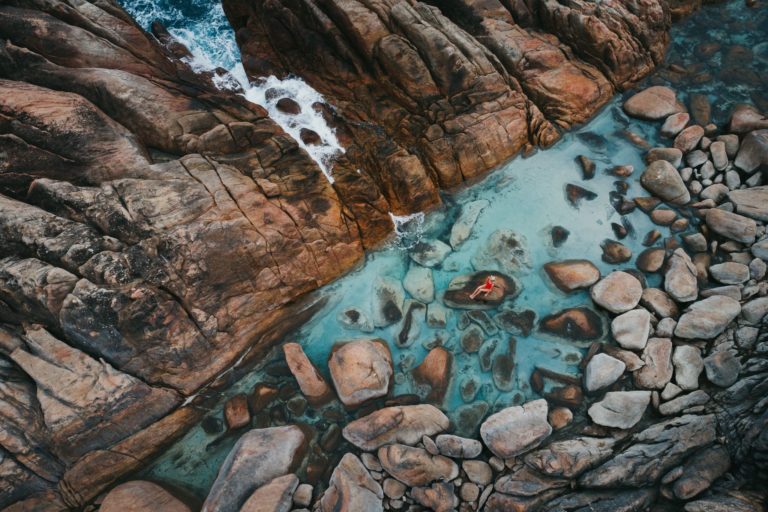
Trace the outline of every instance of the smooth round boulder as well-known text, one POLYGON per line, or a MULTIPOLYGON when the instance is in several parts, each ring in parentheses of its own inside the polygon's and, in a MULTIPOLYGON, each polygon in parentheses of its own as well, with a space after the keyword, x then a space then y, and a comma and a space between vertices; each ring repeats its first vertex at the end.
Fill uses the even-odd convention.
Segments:
POLYGON ((707 379, 713 384, 720 387, 728 387, 732 385, 737 381, 741 368, 741 364, 737 358, 730 352, 726 351, 721 351, 713 354, 704 359, 704 367, 706 371, 707 379))
POLYGON ((357 407, 369 400, 384 396, 388 393, 393 370, 390 351, 386 342, 380 339, 374 340, 357 340, 339 344, 335 346, 330 356, 328 365, 333 383, 339 398, 346 407, 357 407))
POLYGON ((684 106, 677 100, 675 91, 668 87, 662 86, 652 86, 641 91, 635 94, 625 101, 623 105, 624 110, 629 116, 647 120, 658 120, 663 119, 673 114, 679 113, 685 110, 684 106))
POLYGON ((300 104, 294 100, 286 97, 279 99, 276 103, 277 110, 286 114, 292 115, 296 115, 300 114, 302 110, 300 104))
POLYGON ((750 279, 750 271, 748 266, 743 264, 731 261, 713 265, 708 269, 711 277, 723 284, 740 284, 744 283, 750 279))
POLYGON ((650 163, 641 176, 641 183, 644 188, 659 198, 667 202, 678 205, 686 205, 690 200, 690 193, 678 171, 673 165, 664 160, 657 160, 650 163))
POLYGON ((590 294, 593 301, 600 306, 609 311, 615 313, 622 313, 630 310, 636 307, 639 302, 642 295, 642 286, 639 280, 633 276, 625 272, 619 271, 615 271, 599 281, 591 288, 590 294))
POLYGON ((99 510, 105 512, 191 512, 190 508, 159 485, 148 481, 137 480, 127 482, 119 485, 113 489, 104 497, 99 510))

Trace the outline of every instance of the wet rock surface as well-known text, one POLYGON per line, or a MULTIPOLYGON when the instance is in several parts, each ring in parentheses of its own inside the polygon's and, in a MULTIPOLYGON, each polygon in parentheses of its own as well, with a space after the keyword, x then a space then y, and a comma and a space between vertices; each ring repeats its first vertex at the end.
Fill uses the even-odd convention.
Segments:
POLYGON ((527 145, 550 146, 559 136, 558 130, 584 121, 609 99, 613 91, 646 75, 661 57, 667 42, 668 14, 661 6, 645 4, 636 12, 618 4, 611 9, 593 11, 583 6, 558 7, 544 4, 540 10, 521 4, 459 2, 434 6, 419 2, 369 5, 334 2, 326 7, 333 15, 302 9, 288 2, 246 2, 230 0, 223 5, 236 31, 246 71, 255 76, 295 74, 303 78, 340 108, 341 118, 363 121, 344 124, 349 140, 349 158, 383 185, 383 193, 396 212, 420 211, 439 201, 436 189, 457 184, 482 173, 510 158, 527 145))
MULTIPOLYGON (((21 3, 0 7, 1 132, 0 151, 9 157, 0 178, 0 503, 30 498, 10 511, 78 509, 97 498, 105 510, 122 488, 98 496, 144 464, 201 418, 208 392, 232 382, 220 374, 245 353, 257 359, 263 348, 307 320, 303 295, 347 270, 392 228, 389 216, 422 209, 439 201, 436 190, 475 177, 524 148, 552 143, 561 129, 583 121, 613 94, 660 63, 670 17, 667 4, 536 5, 458 2, 449 4, 328 2, 317 4, 227 1, 249 72, 299 73, 333 100, 335 122, 349 152, 334 165, 335 184, 261 109, 219 90, 166 52, 182 55, 181 44, 158 43, 135 27, 114 3, 21 3)), ((703 242, 686 254, 672 234, 643 270, 661 272, 668 298, 646 293, 636 270, 594 276, 594 269, 560 281, 574 289, 589 287, 599 315, 586 304, 542 320, 562 337, 593 340, 582 366, 609 377, 584 383, 571 375, 536 368, 530 383, 535 400, 516 407, 477 400, 454 426, 439 409, 418 403, 418 395, 393 396, 392 383, 413 378, 442 396, 452 373, 451 340, 440 339, 423 362, 392 361, 388 343, 405 347, 426 315, 444 326, 447 313, 429 270, 452 266, 451 251, 469 240, 482 203, 463 212, 454 235, 410 248, 411 280, 373 283, 371 301, 340 314, 347 329, 365 332, 390 325, 402 334, 355 355, 338 348, 329 361, 331 380, 342 402, 362 417, 351 421, 338 403, 323 411, 323 432, 291 426, 246 431, 247 424, 291 424, 307 408, 334 398, 329 386, 304 353, 289 350, 270 374, 291 382, 232 397, 223 408, 224 420, 207 417, 206 431, 241 437, 220 469, 203 510, 317 509, 322 511, 404 509, 416 504, 436 510, 596 509, 632 510, 679 505, 688 510, 747 509, 762 498, 728 488, 765 475, 765 312, 765 226, 757 166, 764 165, 762 114, 738 110, 729 135, 703 125, 713 112, 701 94, 690 99, 695 126, 687 126, 674 92, 655 91, 627 101, 629 114, 672 120, 666 128, 676 147, 653 152, 646 188, 680 210, 658 209, 651 217, 676 233, 702 229, 703 242), (636 322, 605 337, 602 315, 621 325, 624 314, 642 317, 636 322)), ((473 257, 474 268, 503 271, 505 290, 482 305, 465 298, 483 277, 468 278, 448 306, 483 313, 466 319, 481 336, 532 331, 536 314, 511 301, 521 290, 509 275, 531 269, 531 251, 515 232, 500 228, 473 257)), ((517 386, 515 340, 487 340, 465 355, 487 359, 495 387, 509 392, 517 386)), ((176 507, 174 495, 148 488, 140 496, 166 502, 176 507)), ((627 260, 619 245, 609 245, 608 262, 627 260)), ((637 202, 611 198, 619 213, 628 213, 637 202)), ((631 225, 614 223, 617 236, 633 236, 631 225)), ((298 106, 282 100, 280 109, 296 115, 298 106)), ((572 365, 580 360, 568 352, 557 357, 572 365)), ((509 403, 523 403, 529 392, 512 395, 509 403)))

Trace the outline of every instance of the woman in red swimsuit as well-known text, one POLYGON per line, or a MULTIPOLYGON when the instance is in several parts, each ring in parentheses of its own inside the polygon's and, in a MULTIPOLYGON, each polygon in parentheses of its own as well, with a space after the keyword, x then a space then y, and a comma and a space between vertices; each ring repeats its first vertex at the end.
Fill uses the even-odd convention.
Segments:
POLYGON ((478 295, 482 294, 486 296, 493 291, 496 286, 495 284, 496 278, 495 276, 488 276, 483 284, 477 287, 474 291, 470 296, 470 299, 475 299, 478 295))

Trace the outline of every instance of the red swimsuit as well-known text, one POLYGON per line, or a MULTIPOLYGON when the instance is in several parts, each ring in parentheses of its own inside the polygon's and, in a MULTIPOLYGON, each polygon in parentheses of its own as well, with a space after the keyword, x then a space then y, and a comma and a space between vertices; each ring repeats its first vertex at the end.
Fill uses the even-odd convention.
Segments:
POLYGON ((490 277, 487 277, 484 284, 482 286, 482 290, 487 291, 492 291, 494 286, 494 284, 490 277))

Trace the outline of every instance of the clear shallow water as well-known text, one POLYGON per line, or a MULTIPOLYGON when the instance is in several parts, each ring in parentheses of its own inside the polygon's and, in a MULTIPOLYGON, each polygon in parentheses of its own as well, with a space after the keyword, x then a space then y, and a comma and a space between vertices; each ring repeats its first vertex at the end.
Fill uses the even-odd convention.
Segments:
MULTIPOLYGON (((536 329, 528 336, 516 335, 514 388, 503 392, 494 385, 491 372, 483 372, 478 353, 468 354, 461 349, 460 338, 463 333, 457 326, 462 310, 450 310, 446 328, 431 329, 422 319, 419 334, 408 348, 397 348, 395 341, 402 327, 400 323, 368 333, 347 329, 337 318, 348 307, 357 307, 370 317, 372 309, 372 283, 383 277, 401 282, 412 263, 408 248, 417 239, 447 241, 453 222, 465 204, 482 198, 490 203, 481 213, 469 239, 432 271, 438 303, 451 278, 474 271, 472 260, 496 230, 510 230, 525 238, 532 265, 528 271, 513 273, 523 290, 507 307, 517 310, 533 309, 539 318, 568 307, 592 304, 586 291, 567 295, 556 289, 542 272, 541 265, 548 261, 582 257, 597 263, 604 274, 615 268, 634 268, 634 260, 617 266, 601 262, 601 240, 615 238, 610 223, 622 221, 607 197, 619 179, 605 172, 614 165, 629 164, 638 169, 629 179, 628 198, 644 194, 638 182, 643 151, 615 132, 627 128, 651 141, 655 130, 650 124, 632 122, 622 114, 618 97, 584 129, 566 135, 555 147, 526 159, 516 159, 476 184, 444 196, 445 206, 401 226, 403 236, 387 248, 369 254, 363 266, 317 292, 330 300, 321 312, 289 338, 302 344, 308 356, 329 379, 326 362, 334 342, 364 337, 379 337, 389 342, 395 366, 394 395, 418 392, 409 370, 420 363, 428 351, 425 346, 439 336, 454 355, 454 374, 442 408, 458 424, 461 413, 478 404, 487 412, 536 397, 528 382, 535 366, 575 376, 579 374, 578 365, 585 350, 585 343, 575 343, 539 333, 536 329), (566 200, 565 187, 569 183, 578 184, 598 194, 597 198, 574 207, 566 200), (583 181, 575 157, 582 153, 597 162, 597 172, 593 180, 583 181), (572 233, 560 248, 552 247, 550 229, 559 224, 572 233), (479 387, 476 397, 465 403, 459 387, 471 378, 479 387)), ((222 432, 209 434, 199 425, 164 455, 147 473, 151 477, 190 487, 203 496, 214 479, 216 471, 237 437, 222 432)), ((209 417, 221 419, 224 399, 238 393, 249 393, 258 382, 292 386, 292 377, 271 377, 268 373, 282 365, 282 354, 278 346, 266 361, 227 391, 209 417)), ((646 232, 655 228, 667 234, 666 229, 653 225, 647 216, 637 210, 626 217, 636 232, 621 241, 637 255, 645 248, 641 243, 646 232)), ((307 410, 303 415, 286 414, 286 422, 306 422, 314 425, 322 434, 333 421, 324 418, 322 411, 307 410)), ((510 333, 483 336, 498 342, 495 354, 507 353, 510 333)))
MULTIPOLYGON (((387 248, 368 254, 364 265, 316 293, 329 299, 322 311, 285 341, 298 341, 327 379, 327 358, 335 342, 363 337, 379 337, 389 342, 395 366, 394 395, 419 392, 409 373, 428 353, 426 346, 438 336, 454 355, 453 377, 442 407, 459 428, 473 428, 482 415, 469 422, 462 420, 468 410, 485 413, 536 397, 528 382, 535 366, 575 376, 579 374, 578 364, 586 349, 583 344, 547 336, 535 329, 529 336, 516 335, 515 366, 512 389, 500 390, 494 383, 491 372, 481 370, 478 353, 468 354, 461 349, 460 310, 450 310, 447 326, 435 330, 421 320, 418 337, 405 349, 394 344, 402 327, 400 323, 368 333, 347 329, 337 317, 351 305, 371 316, 373 282, 382 277, 401 282, 412 263, 408 253, 418 240, 448 240, 452 225, 464 205, 480 199, 490 202, 480 215, 469 239, 432 271, 438 303, 451 278, 491 266, 474 266, 475 257, 496 230, 509 230, 524 238, 532 267, 513 274, 523 290, 506 308, 536 311, 537 319, 568 307, 592 304, 586 292, 567 295, 557 290, 542 273, 541 266, 548 261, 576 258, 590 259, 605 273, 617 268, 634 268, 635 257, 645 248, 640 244, 648 230, 657 229, 666 237, 669 230, 654 225, 639 209, 625 217, 635 232, 621 242, 633 250, 633 260, 620 266, 602 263, 600 242, 607 238, 615 239, 610 223, 623 221, 608 200, 620 179, 606 173, 613 165, 634 165, 626 197, 646 195, 638 183, 644 150, 630 142, 624 134, 627 129, 654 145, 665 143, 657 139, 658 125, 628 119, 621 111, 621 98, 616 98, 583 129, 567 134, 555 147, 526 159, 515 159, 473 185, 443 195, 445 205, 438 211, 397 219, 398 237, 387 248), (566 200, 565 187, 570 182, 598 194, 594 201, 583 200, 577 209, 566 200), (595 178, 585 182, 574 157, 585 154, 598 164, 595 178), (550 229, 557 224, 571 231, 568 240, 559 248, 552 247, 550 229), (459 389, 469 380, 477 382, 477 394, 465 402, 459 389)), ((712 105, 712 119, 722 121, 734 103, 764 100, 768 54, 766 9, 746 10, 740 0, 724 6, 709 7, 675 27, 668 62, 692 71, 670 73, 667 66, 648 81, 670 83, 685 99, 696 93, 705 94, 712 105), (741 55, 739 63, 749 74, 752 85, 743 86, 732 69, 733 55, 741 55), (710 43, 717 39, 720 48, 703 59, 699 42, 710 43)), ((298 396, 293 378, 286 375, 281 351, 277 346, 265 360, 226 391, 204 421, 173 446, 145 472, 144 477, 179 485, 204 498, 222 461, 241 433, 224 433, 222 408, 226 399, 238 393, 249 393, 258 382, 282 388, 281 398, 255 417, 254 426, 304 422, 313 426, 321 437, 335 424, 343 427, 350 417, 338 405, 290 412, 287 403, 298 396)), ((144 27, 156 17, 164 21, 174 35, 190 44, 196 55, 207 55, 212 65, 232 69, 237 76, 237 48, 218 4, 201 1, 125 1, 144 27)), ((301 81, 291 85, 303 106, 317 100, 301 81)), ((497 340, 496 355, 508 352, 510 333, 502 331, 484 338, 497 340)), ((258 103, 266 102, 265 91, 273 85, 250 88, 245 96, 258 103)), ((335 457, 313 449, 308 459, 333 467, 335 457)), ((659 281, 657 276, 648 276, 651 283, 659 281)))

